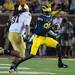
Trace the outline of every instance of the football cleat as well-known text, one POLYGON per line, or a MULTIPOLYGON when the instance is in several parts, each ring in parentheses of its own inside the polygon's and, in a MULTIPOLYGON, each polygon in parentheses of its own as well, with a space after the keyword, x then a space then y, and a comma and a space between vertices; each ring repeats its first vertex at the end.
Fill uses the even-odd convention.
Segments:
POLYGON ((15 69, 15 64, 12 64, 10 68, 9 73, 12 73, 17 71, 16 67, 15 69))
POLYGON ((64 64, 60 62, 58 64, 59 69, 60 68, 68 68, 68 65, 64 64))
POLYGON ((14 69, 10 69, 9 72, 10 73, 16 72, 16 70, 14 69))

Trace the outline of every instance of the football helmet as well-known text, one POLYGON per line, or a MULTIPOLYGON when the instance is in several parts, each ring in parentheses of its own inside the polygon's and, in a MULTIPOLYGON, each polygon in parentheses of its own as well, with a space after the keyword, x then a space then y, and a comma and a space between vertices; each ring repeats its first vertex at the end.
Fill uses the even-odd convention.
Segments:
POLYGON ((29 8, 27 4, 23 5, 19 5, 18 10, 21 11, 29 11, 29 8))
POLYGON ((46 15, 49 15, 51 11, 51 7, 50 7, 46 4, 42 6, 42 13, 46 15))

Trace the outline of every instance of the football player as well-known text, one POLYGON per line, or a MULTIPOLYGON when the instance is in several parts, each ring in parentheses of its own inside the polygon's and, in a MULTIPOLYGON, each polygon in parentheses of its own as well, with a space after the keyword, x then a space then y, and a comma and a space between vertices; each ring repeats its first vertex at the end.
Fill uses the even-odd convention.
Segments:
POLYGON ((12 65, 14 65, 19 59, 20 58, 25 58, 25 53, 26 45, 24 39, 27 40, 27 38, 30 34, 30 24, 32 17, 30 11, 29 13, 29 8, 27 4, 24 4, 20 3, 22 4, 17 4, 15 5, 15 9, 13 13, 13 15, 11 21, 10 28, 9 29, 8 38, 13 48, 13 50, 6 50, 1 47, 0 48, 0 54, 3 55, 8 55, 15 56, 14 61, 13 60, 12 64, 10 68, 10 73, 12 70, 12 65), (23 30, 26 34, 26 36, 23 40, 22 34, 23 30))
POLYGON ((47 45, 45 46, 56 48, 56 49, 58 53, 58 67, 61 68, 66 68, 69 66, 65 64, 62 62, 62 57, 59 43, 54 39, 50 37, 47 36, 48 33, 55 35, 51 30, 52 16, 50 15, 51 11, 51 8, 46 5, 43 5, 42 8, 42 15, 38 16, 37 21, 37 23, 34 31, 35 35, 33 39, 33 43, 31 48, 30 55, 29 56, 24 58, 25 59, 18 60, 20 61, 16 64, 15 65, 14 67, 13 65, 13 70, 16 70, 19 64, 22 63, 22 62, 34 57, 35 56, 36 56, 38 50, 41 45, 47 45))

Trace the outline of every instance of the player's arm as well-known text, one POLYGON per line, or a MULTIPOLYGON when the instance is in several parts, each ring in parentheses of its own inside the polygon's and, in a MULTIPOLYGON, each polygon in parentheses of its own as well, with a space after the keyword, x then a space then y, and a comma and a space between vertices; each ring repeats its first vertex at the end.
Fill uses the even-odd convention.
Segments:
POLYGON ((25 28, 26 36, 30 35, 30 25, 25 25, 24 28, 25 28))
POLYGON ((49 35, 56 36, 58 34, 54 33, 51 29, 48 33, 49 35))
POLYGON ((32 19, 30 15, 28 15, 25 20, 24 23, 24 27, 26 35, 25 39, 26 38, 27 39, 30 34, 30 27, 31 19, 32 19))
POLYGON ((48 35, 50 35, 56 38, 57 40, 60 36, 60 34, 57 34, 51 30, 48 32, 48 35))

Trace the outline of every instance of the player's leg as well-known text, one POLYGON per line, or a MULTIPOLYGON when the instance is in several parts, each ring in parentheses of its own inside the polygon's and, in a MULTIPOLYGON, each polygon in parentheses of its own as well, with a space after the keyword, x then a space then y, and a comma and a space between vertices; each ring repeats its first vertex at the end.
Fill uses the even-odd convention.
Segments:
POLYGON ((62 55, 60 46, 58 42, 52 38, 48 37, 47 37, 45 41, 46 46, 56 48, 58 56, 58 67, 60 68, 64 68, 69 67, 67 65, 63 64, 62 59, 62 55))
POLYGON ((5 55, 14 56, 19 58, 20 56, 19 57, 19 52, 12 50, 7 50, 1 47, 0 48, 0 55, 5 55))
POLYGON ((43 43, 43 39, 40 37, 35 36, 33 40, 33 45, 32 43, 31 51, 29 56, 24 58, 24 59, 19 60, 19 61, 15 66, 14 68, 17 68, 21 63, 34 57, 35 56, 36 56, 39 46, 43 43))
POLYGON ((59 43, 58 45, 57 43, 56 48, 58 55, 58 67, 61 68, 67 68, 69 66, 65 64, 62 62, 62 56, 61 49, 59 43))
POLYGON ((18 33, 9 33, 9 36, 8 36, 14 50, 13 50, 13 52, 11 52, 11 55, 18 53, 17 54, 19 57, 15 57, 10 68, 10 72, 15 64, 18 62, 19 59, 19 57, 21 58, 24 58, 25 57, 25 44, 21 35, 21 34, 18 33), (16 38, 14 39, 14 37, 16 38), (15 52, 17 52, 15 53, 15 52))
MULTIPOLYGON (((25 52, 25 48, 23 49, 24 51, 20 51, 22 50, 20 48, 19 51, 16 51, 18 54, 16 54, 20 56, 19 57, 15 56, 10 67, 10 68, 9 72, 12 72, 13 68, 18 61, 22 58, 22 59, 25 58, 25 52)), ((14 53, 16 52, 14 51, 15 52, 11 52, 14 53)), ((14 68, 14 70, 15 70, 15 69, 14 68)))
MULTIPOLYGON (((17 57, 20 57, 19 52, 15 50, 11 49, 13 50, 9 50, 7 49, 1 48, 0 50, 0 54, 5 55, 9 55, 17 57)), ((8 41, 10 42, 13 47, 14 49, 15 47, 15 42, 17 41, 17 37, 16 33, 10 33, 9 31, 8 38, 9 40, 8 41), (14 39, 14 37, 15 37, 15 38, 14 39)))

